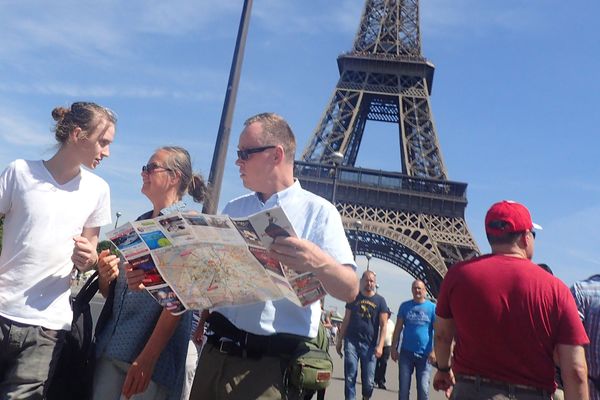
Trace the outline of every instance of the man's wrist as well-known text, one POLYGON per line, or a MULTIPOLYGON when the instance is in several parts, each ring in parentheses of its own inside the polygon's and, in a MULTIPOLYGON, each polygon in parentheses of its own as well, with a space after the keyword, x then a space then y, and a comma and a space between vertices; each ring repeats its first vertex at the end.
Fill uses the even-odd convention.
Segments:
POLYGON ((445 373, 449 373, 451 370, 451 366, 447 365, 449 366, 443 367, 445 366, 441 366, 436 362, 435 361, 432 365, 440 372, 445 373))

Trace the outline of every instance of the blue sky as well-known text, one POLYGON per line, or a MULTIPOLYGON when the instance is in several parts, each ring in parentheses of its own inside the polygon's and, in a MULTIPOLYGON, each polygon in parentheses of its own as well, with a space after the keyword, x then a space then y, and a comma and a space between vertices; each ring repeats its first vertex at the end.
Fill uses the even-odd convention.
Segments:
MULTIPOLYGON (((486 210, 496 200, 511 199, 525 203, 544 230, 537 238, 535 261, 548 263, 567 284, 600 271, 600 247, 598 243, 600 220, 600 168, 597 160, 600 93, 598 78, 600 38, 596 17, 600 12, 600 3, 589 0, 560 1, 556 0, 421 0, 422 53, 436 65, 432 96, 433 114, 450 179, 469 183, 466 219, 482 251, 488 251, 482 225, 486 210)), ((78 100, 91 100, 113 108, 120 117, 111 156, 96 170, 111 185, 113 211, 123 211, 122 220, 132 219, 150 207, 140 191, 140 169, 156 147, 168 144, 183 145, 191 151, 196 169, 208 176, 241 9, 242 0, 119 1, 115 0, 83 1, 57 0, 50 5, 28 0, 7 0, 0 2, 0 167, 16 158, 47 159, 54 153, 51 108, 78 100)), ((220 203, 245 192, 233 163, 237 140, 244 118, 259 112, 275 111, 287 118, 297 135, 300 151, 306 146, 339 77, 335 57, 351 49, 364 3, 360 0, 255 0, 220 203)), ((398 140, 392 127, 369 123, 366 130, 357 165, 364 167, 399 170, 398 140)), ((371 260, 381 282, 381 290, 394 308, 411 294, 407 289, 410 278, 396 267, 371 260)), ((359 258, 360 270, 364 269, 365 259, 359 258)))

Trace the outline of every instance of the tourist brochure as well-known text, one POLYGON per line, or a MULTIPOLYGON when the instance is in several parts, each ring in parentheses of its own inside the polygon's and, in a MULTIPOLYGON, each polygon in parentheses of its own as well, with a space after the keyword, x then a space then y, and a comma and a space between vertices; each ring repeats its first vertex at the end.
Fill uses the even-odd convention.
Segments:
POLYGON ((147 290, 161 305, 175 314, 183 313, 187 309, 199 310, 220 306, 248 304, 285 298, 300 306, 305 306, 322 298, 326 293, 320 281, 311 273, 299 273, 285 266, 269 256, 268 249, 275 237, 282 236, 297 236, 283 209, 277 207, 243 218, 200 214, 196 212, 177 212, 150 219, 129 222, 106 234, 133 268, 145 270, 144 284, 147 290))

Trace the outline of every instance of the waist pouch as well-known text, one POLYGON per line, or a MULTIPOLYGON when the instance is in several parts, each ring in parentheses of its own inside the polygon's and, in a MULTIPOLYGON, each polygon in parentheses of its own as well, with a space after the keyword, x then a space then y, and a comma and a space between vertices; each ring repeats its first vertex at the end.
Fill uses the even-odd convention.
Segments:
POLYGON ((325 389, 330 383, 333 370, 333 363, 328 351, 328 343, 324 326, 320 324, 318 334, 316 338, 309 341, 304 341, 300 343, 292 355, 286 372, 287 378, 291 385, 301 390, 318 390, 325 389))

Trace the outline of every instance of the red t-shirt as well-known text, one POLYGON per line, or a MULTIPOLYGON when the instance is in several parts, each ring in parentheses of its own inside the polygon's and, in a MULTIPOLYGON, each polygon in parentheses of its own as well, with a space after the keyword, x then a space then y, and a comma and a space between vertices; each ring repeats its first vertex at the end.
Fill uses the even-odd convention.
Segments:
POLYGON ((488 255, 457 264, 450 268, 441 285, 436 312, 440 318, 453 319, 456 327, 456 342, 452 364, 454 373, 469 375, 477 375, 491 379, 541 388, 551 391, 555 389, 553 351, 557 344, 582 345, 590 343, 578 315, 574 300, 569 290, 562 282, 529 260, 503 255, 488 255))

